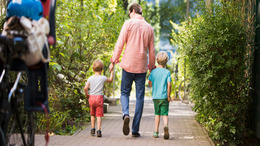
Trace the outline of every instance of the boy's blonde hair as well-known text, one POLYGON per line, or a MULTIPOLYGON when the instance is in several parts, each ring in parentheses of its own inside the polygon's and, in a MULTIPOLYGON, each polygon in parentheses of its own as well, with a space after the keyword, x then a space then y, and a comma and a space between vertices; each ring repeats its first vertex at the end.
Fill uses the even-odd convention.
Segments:
POLYGON ((101 60, 95 60, 93 63, 92 69, 94 70, 92 71, 99 72, 97 71, 102 71, 104 67, 104 66, 101 60))
POLYGON ((167 63, 169 59, 169 57, 166 51, 160 51, 159 53, 158 51, 156 58, 157 58, 157 62, 159 65, 166 66, 167 63))

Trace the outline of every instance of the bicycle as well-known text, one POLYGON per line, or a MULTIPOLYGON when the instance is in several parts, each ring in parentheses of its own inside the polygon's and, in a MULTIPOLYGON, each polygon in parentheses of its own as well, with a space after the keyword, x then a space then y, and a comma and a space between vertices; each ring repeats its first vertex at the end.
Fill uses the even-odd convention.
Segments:
POLYGON ((192 103, 192 99, 190 97, 190 93, 189 95, 190 91, 190 87, 191 83, 190 85, 190 80, 191 79, 187 78, 183 80, 182 80, 179 86, 178 91, 178 96, 179 98, 183 103, 190 104, 192 103))
MULTIPOLYGON (((2 45, 2 53, 6 59, 5 61, 0 59, 0 146, 15 145, 33 146, 35 141, 35 137, 36 123, 37 117, 36 112, 48 112, 48 92, 47 77, 48 63, 39 63, 33 67, 29 67, 18 57, 13 56, 20 56, 24 53, 28 52, 28 48, 26 40, 22 37, 16 36, 12 39, 5 36, 0 35, 0 45, 2 45), (15 78, 12 76, 16 76, 15 78)), ((54 17, 56 4, 56 0, 43 0, 49 7, 50 12, 48 16, 49 16, 50 26, 50 35, 55 41, 55 26, 54 17)), ((43 50, 47 50, 45 45, 43 50)), ((46 144, 48 141, 48 135, 46 141, 46 144)))
MULTIPOLYGON (((1 145, 5 146, 6 145, 21 144, 14 139, 16 134, 19 132, 21 135, 20 139, 22 140, 24 145, 28 144, 31 145, 34 141, 34 121, 34 117, 32 112, 25 113, 23 106, 24 102, 23 94, 25 89, 25 84, 19 83, 23 70, 22 68, 19 69, 17 68, 14 70, 15 65, 14 62, 20 65, 25 66, 19 61, 15 60, 11 60, 9 56, 5 64, 4 70, 2 67, 1 79, 0 77, 1 86, 0 91, 1 89, 1 98, 0 96, 1 104, 0 106, 1 110, 0 125, 1 145), (11 83, 10 70, 18 71, 17 76, 14 82, 11 83), (29 128, 24 129, 25 125, 29 128), (27 132, 27 135, 23 134, 27 132)), ((7 39, 6 37, 2 36, 0 38, 0 42, 6 45, 12 45, 15 47, 25 48, 27 44, 22 38, 7 39)))

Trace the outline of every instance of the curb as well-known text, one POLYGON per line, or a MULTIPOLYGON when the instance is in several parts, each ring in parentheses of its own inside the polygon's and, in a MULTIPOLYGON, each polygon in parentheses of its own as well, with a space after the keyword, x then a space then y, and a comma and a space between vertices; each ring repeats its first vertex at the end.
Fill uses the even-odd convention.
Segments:
POLYGON ((207 137, 207 139, 211 142, 209 143, 213 146, 215 146, 214 142, 212 140, 209 136, 208 133, 204 127, 200 124, 200 125, 202 128, 207 137))

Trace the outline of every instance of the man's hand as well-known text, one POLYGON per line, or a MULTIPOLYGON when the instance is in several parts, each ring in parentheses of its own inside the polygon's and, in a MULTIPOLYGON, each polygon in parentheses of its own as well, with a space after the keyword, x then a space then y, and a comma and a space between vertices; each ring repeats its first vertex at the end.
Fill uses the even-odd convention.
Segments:
POLYGON ((112 71, 114 67, 114 63, 111 63, 109 67, 110 73, 112 71))
POLYGON ((152 70, 158 67, 154 66, 153 68, 150 68, 148 64, 149 73, 151 73, 152 70))

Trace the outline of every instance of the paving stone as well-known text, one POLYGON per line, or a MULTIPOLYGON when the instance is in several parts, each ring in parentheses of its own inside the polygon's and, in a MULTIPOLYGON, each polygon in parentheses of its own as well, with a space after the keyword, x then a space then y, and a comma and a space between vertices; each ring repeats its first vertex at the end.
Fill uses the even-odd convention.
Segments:
MULTIPOLYGON (((200 125, 200 124, 195 121, 195 117, 196 113, 192 111, 190 106, 183 103, 179 101, 175 101, 170 103, 169 116, 169 130, 170 136, 169 140, 163 140, 163 122, 161 117, 159 132, 159 138, 154 138, 152 137, 154 130, 154 114, 153 103, 151 99, 146 99, 144 105, 143 116, 140 125, 140 131, 141 137, 135 138, 132 137, 131 133, 127 136, 123 135, 122 128, 123 123, 121 109, 121 103, 114 106, 109 105, 109 109, 102 120, 102 125, 101 127, 103 136, 100 138, 93 136, 89 135, 91 127, 89 126, 84 129, 75 135, 71 136, 63 136, 55 135, 50 137, 49 146, 95 146, 93 145, 102 146, 151 146, 155 145, 172 146, 191 146, 209 146, 213 145, 207 134, 200 125)), ((135 100, 131 100, 130 105, 130 131, 133 118, 135 105, 135 100)), ((44 135, 37 135, 35 145, 38 146, 44 146, 45 144, 44 135)))

